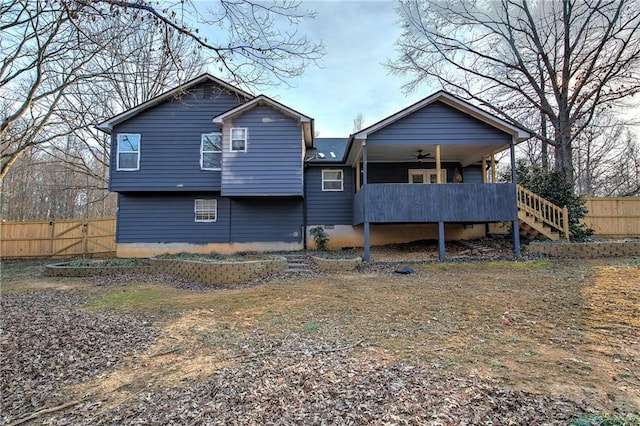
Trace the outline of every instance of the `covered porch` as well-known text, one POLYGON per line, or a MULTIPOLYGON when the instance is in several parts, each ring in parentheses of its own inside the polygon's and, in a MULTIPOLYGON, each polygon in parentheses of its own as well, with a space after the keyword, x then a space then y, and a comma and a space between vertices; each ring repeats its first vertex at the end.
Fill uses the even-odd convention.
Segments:
MULTIPOLYGON (((498 183, 496 158, 505 146, 491 146, 489 153, 477 146, 457 146, 453 149, 444 149, 439 145, 419 148, 422 153, 432 151, 435 155, 416 161, 398 161, 419 151, 412 145, 394 147, 392 154, 387 147, 369 146, 363 143, 360 157, 356 163, 356 191, 353 204, 353 225, 363 225, 365 262, 370 260, 370 224, 433 223, 438 224, 439 259, 445 260, 445 223, 474 224, 511 221, 515 230, 519 229, 518 220, 517 195, 515 180, 515 164, 513 144, 506 146, 511 168, 511 183, 498 183)), ((513 237, 514 254, 520 256, 519 232, 514 232, 513 237)))
POLYGON ((446 93, 439 92, 351 136, 348 162, 355 168, 356 188, 353 205, 353 225, 363 225, 364 259, 370 261, 370 224, 430 223, 438 225, 439 259, 445 260, 445 223, 476 224, 509 221, 513 226, 513 244, 515 256, 520 256, 517 191, 515 169, 515 145, 531 136, 527 132, 446 93), (510 165, 510 183, 498 183, 497 157, 510 165))

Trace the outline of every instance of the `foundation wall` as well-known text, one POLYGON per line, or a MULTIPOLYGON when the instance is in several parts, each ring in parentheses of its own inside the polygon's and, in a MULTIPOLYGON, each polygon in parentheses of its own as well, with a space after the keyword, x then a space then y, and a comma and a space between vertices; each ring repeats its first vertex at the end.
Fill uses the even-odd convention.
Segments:
MULTIPOLYGON (((434 240, 438 238, 438 224, 371 224, 370 229, 370 240, 372 246, 402 243, 430 239, 434 240)), ((324 228, 329 238, 327 248, 334 249, 348 247, 363 247, 364 238, 362 225, 355 226, 347 225, 335 225, 324 228)), ((461 240, 479 238, 486 235, 484 224, 477 224, 466 229, 462 224, 452 223, 454 224, 445 224, 445 240, 461 240)), ((309 235, 309 230, 315 226, 307 226, 307 239, 309 248, 315 248, 313 237, 309 235)))
POLYGON ((241 252, 291 251, 302 250, 303 246, 302 242, 293 243, 281 242, 267 242, 265 243, 242 243, 224 244, 220 243, 204 244, 174 243, 123 243, 117 244, 117 257, 128 258, 148 258, 163 254, 177 254, 183 252, 201 254, 217 253, 224 254, 231 254, 241 252))

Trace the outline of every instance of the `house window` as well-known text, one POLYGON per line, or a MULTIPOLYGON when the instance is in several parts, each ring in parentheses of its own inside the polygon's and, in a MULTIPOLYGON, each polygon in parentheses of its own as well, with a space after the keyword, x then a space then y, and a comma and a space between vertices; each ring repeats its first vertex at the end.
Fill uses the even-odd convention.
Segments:
POLYGON ((230 152, 246 152, 247 148, 247 128, 232 128, 230 134, 230 152))
POLYGON ((140 154, 140 134, 118 134, 117 139, 117 170, 122 171, 132 171, 139 170, 140 154))
MULTIPOLYGON (((437 183, 437 169, 409 169, 409 183, 416 184, 430 184, 437 183)), ((441 169, 441 182, 446 184, 447 178, 446 169, 441 169)))
POLYGON ((211 134, 202 134, 201 139, 201 160, 200 158, 201 169, 208 170, 221 170, 222 148, 222 135, 219 133, 213 133, 211 134))
POLYGON ((343 170, 322 170, 322 191, 343 191, 343 170))
POLYGON ((195 217, 195 222, 215 222, 217 219, 217 200, 213 199, 196 199, 194 207, 195 217))

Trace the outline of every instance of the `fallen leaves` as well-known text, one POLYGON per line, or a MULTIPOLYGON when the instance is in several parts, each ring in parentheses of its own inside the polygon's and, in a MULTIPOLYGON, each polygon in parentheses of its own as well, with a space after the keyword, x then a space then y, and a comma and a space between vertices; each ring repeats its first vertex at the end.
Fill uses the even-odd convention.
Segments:
POLYGON ((115 368, 125 356, 144 350, 157 334, 157 329, 143 318, 124 314, 86 312, 76 308, 81 302, 80 296, 74 292, 56 291, 42 291, 38 292, 2 296, 0 300, 2 311, 2 333, 0 337, 0 346, 2 350, 2 360, 0 366, 0 386, 2 390, 1 410, 3 423, 52 406, 69 402, 70 397, 64 391, 64 385, 85 380, 105 370, 115 368))

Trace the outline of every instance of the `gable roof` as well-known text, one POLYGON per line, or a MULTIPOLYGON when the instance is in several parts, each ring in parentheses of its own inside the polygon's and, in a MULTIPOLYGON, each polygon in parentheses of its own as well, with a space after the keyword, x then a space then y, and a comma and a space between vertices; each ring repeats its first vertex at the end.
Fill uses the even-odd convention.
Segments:
POLYGON ((192 87, 202 83, 208 80, 228 91, 235 94, 239 97, 246 99, 253 99, 254 95, 239 89, 207 73, 205 73, 171 90, 157 96, 133 108, 123 112, 101 123, 96 125, 96 128, 109 134, 114 126, 129 119, 146 110, 161 103, 171 99, 175 96, 187 91, 192 87))
POLYGON ((368 135, 377 131, 434 102, 439 101, 509 134, 512 135, 516 143, 521 142, 530 138, 531 134, 523 129, 508 122, 473 105, 445 91, 439 91, 390 116, 368 127, 353 134, 350 139, 366 139, 368 135))
POLYGON ((249 110, 259 105, 266 105, 298 121, 302 126, 305 143, 307 147, 314 147, 314 123, 313 119, 274 100, 264 95, 260 95, 245 103, 240 105, 239 105, 213 118, 213 123, 222 126, 225 120, 236 117, 249 110))

